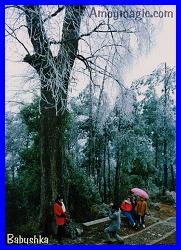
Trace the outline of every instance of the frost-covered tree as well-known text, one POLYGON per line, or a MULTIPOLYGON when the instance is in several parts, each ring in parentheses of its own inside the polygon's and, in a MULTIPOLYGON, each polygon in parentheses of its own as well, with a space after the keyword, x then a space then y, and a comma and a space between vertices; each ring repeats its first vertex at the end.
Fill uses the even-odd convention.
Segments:
POLYGON ((144 122, 145 126, 145 132, 149 137, 152 141, 153 146, 155 150, 155 167, 157 171, 156 174, 158 183, 157 184, 162 186, 163 193, 172 186, 171 190, 176 188, 174 188, 175 162, 175 69, 168 66, 164 63, 162 63, 149 75, 142 78, 133 83, 133 88, 137 89, 137 93, 141 96, 142 102, 141 100, 139 109, 143 116, 142 118, 144 122), (142 89, 145 91, 139 91, 142 89), (172 184, 168 183, 172 182, 172 184), (169 174, 171 177, 170 179, 169 174))
MULTIPOLYGON (((138 52, 147 50, 150 44, 153 26, 148 19, 142 20, 133 18, 127 19, 117 19, 103 16, 99 18, 92 14, 94 10, 92 6, 49 6, 27 5, 23 6, 17 5, 15 6, 6 6, 6 34, 7 40, 12 39, 15 43, 19 52, 20 45, 23 50, 20 60, 29 65, 33 70, 29 78, 35 80, 39 83, 40 101, 39 109, 40 115, 40 133, 41 181, 41 198, 40 221, 41 228, 48 233, 51 227, 51 204, 57 193, 65 190, 64 177, 66 171, 65 148, 65 122, 67 114, 68 91, 71 83, 80 81, 91 82, 90 87, 90 92, 93 85, 100 85, 100 99, 103 97, 101 93, 104 81, 109 87, 111 83, 116 83, 120 86, 123 86, 122 74, 126 66, 138 52)), ((110 6, 112 11, 126 10, 129 7, 123 6, 110 6)), ((94 151, 94 126, 92 125, 92 131, 90 137, 91 147, 94 151)), ((93 152, 91 162, 91 172, 94 168, 95 162, 95 155, 93 152)), ((97 6, 104 11, 108 11, 108 6, 97 6)), ((98 103, 98 107, 97 118, 101 114, 98 103)), ((132 10, 137 10, 138 6, 131 6, 132 10)), ((88 116, 92 115, 91 108, 88 116)))

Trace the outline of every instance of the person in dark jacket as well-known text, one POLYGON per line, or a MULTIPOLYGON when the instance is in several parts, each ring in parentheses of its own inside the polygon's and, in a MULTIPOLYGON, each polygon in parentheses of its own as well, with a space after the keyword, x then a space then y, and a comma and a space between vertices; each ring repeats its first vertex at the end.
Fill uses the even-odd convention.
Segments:
POLYGON ((65 228, 66 218, 66 212, 65 207, 63 201, 63 195, 57 195, 57 197, 54 204, 53 211, 54 209, 54 214, 57 227, 57 238, 60 242, 64 234, 65 229, 64 226, 65 228))

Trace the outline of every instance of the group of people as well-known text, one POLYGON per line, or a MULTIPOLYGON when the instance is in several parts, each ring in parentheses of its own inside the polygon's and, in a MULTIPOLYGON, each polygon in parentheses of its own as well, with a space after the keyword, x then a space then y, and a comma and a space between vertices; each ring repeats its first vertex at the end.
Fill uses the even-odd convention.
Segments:
MULTIPOLYGON (((109 217, 111 221, 110 224, 104 231, 106 239, 107 242, 111 242, 111 237, 114 236, 120 243, 124 243, 121 237, 118 233, 120 229, 121 221, 121 213, 127 218, 130 224, 133 228, 137 228, 141 226, 141 227, 145 228, 145 224, 144 219, 145 215, 148 211, 148 206, 146 200, 146 199, 132 195, 123 201, 117 206, 111 202, 110 206, 109 217)), ((67 215, 65 207, 63 200, 63 195, 58 195, 55 201, 53 209, 57 227, 57 238, 60 242, 61 241, 64 234, 66 221, 67 221, 67 215)))
POLYGON ((120 204, 120 209, 123 215, 128 218, 129 221, 132 227, 137 227, 142 226, 144 229, 145 227, 145 221, 144 223, 145 214, 148 213, 148 207, 147 202, 145 198, 141 197, 131 196, 133 197, 129 197, 120 204))
POLYGON ((109 217, 111 221, 109 226, 104 230, 105 235, 107 243, 111 242, 111 237, 114 236, 117 240, 118 242, 123 243, 124 243, 123 239, 121 237, 118 233, 120 229, 121 221, 120 219, 121 213, 127 218, 131 226, 134 228, 142 227, 145 228, 145 222, 144 220, 145 216, 148 212, 148 207, 146 199, 142 197, 137 197, 133 195, 129 197, 120 203, 119 206, 115 206, 112 202, 110 205, 110 208, 109 217))

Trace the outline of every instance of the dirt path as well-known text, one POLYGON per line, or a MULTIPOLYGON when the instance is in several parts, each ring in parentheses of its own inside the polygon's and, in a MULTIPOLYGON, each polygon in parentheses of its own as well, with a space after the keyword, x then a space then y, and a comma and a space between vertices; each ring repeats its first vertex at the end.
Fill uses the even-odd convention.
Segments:
MULTIPOLYGON (((176 226, 175 221, 176 223, 176 218, 174 217, 170 217, 165 220, 157 222, 152 224, 146 228, 138 231, 124 227, 124 230, 129 230, 129 236, 128 234, 124 236, 121 234, 123 236, 124 244, 127 245, 144 245, 165 244, 175 244, 175 236, 176 226)), ((95 230, 99 228, 93 228, 95 229, 88 232, 82 237, 75 240, 65 239, 64 243, 62 244, 70 244, 99 245, 103 245, 107 244, 104 239, 103 230, 100 231, 100 227, 98 231, 97 230, 95 230)), ((119 244, 114 238, 110 244, 119 244)))
POLYGON ((171 235, 164 239, 158 242, 158 244, 165 245, 175 245, 176 243, 176 232, 172 233, 171 235))
MULTIPOLYGON (((123 221, 121 227, 120 234, 123 238, 126 245, 145 245, 162 244, 164 245, 175 244, 176 240, 176 220, 175 207, 170 205, 162 204, 160 206, 160 211, 155 210, 151 211, 151 216, 146 217, 146 228, 137 230, 130 228, 128 224, 123 221)), ((84 231, 83 235, 75 240, 65 239, 63 244, 67 245, 68 244, 99 245, 106 244, 104 238, 104 229, 109 223, 105 223, 91 227, 86 231, 84 231)), ((119 244, 115 240, 110 244, 119 244)))
POLYGON ((172 217, 167 220, 159 222, 158 222, 139 232, 134 234, 135 235, 131 235, 124 237, 125 244, 133 245, 137 244, 136 245, 144 244, 151 245, 156 244, 168 237, 175 232, 175 217, 172 217))

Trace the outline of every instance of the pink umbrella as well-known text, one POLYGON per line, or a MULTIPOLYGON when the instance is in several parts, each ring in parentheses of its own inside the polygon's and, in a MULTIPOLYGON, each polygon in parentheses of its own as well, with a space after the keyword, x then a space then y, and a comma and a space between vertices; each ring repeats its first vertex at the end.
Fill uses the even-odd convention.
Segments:
POLYGON ((130 190, 132 191, 131 192, 138 196, 142 197, 143 198, 148 199, 149 197, 147 193, 143 190, 138 188, 134 188, 130 190))

